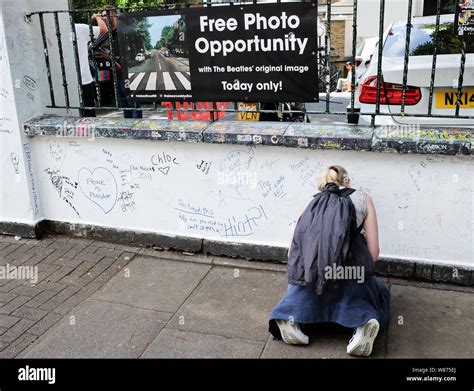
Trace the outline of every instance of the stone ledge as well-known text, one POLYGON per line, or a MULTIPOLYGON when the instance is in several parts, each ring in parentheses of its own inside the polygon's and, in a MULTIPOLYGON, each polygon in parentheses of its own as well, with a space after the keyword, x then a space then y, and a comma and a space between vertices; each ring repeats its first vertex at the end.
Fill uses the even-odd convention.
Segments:
POLYGON ((306 147, 312 149, 325 149, 348 150, 353 150, 370 151, 372 146, 373 129, 368 127, 359 127, 349 126, 345 127, 341 126, 335 127, 304 124, 291 124, 286 131, 284 136, 290 146, 306 147))
POLYGON ((24 124, 24 130, 27 136, 45 136, 74 137, 91 139, 94 138, 111 138, 140 140, 147 139, 152 140, 197 142, 202 141, 202 132, 208 127, 208 123, 204 121, 179 121, 157 120, 115 119, 101 117, 89 118, 45 116, 35 118, 29 121, 24 124))
POLYGON ((472 140, 473 129, 461 128, 424 128, 411 130, 406 128, 388 129, 381 127, 315 125, 303 123, 219 121, 211 123, 204 121, 172 121, 161 119, 157 120, 117 119, 100 117, 94 118, 62 117, 46 115, 29 120, 23 125, 26 136, 55 136, 85 138, 110 138, 142 140, 197 142, 227 144, 262 145, 331 150, 348 150, 363 151, 445 155, 472 155, 474 150, 472 140))
POLYGON ((460 154, 468 155, 471 154, 471 148, 472 130, 463 128, 424 128, 411 130, 407 129, 387 130, 380 128, 376 128, 374 132, 372 150, 375 151, 405 153, 428 154, 453 155, 460 154))
POLYGON ((274 122, 265 122, 225 121, 219 121, 209 125, 207 129, 203 133, 203 141, 209 143, 243 144, 248 145, 275 145, 286 146, 284 140, 284 133, 288 127, 288 123, 274 122))

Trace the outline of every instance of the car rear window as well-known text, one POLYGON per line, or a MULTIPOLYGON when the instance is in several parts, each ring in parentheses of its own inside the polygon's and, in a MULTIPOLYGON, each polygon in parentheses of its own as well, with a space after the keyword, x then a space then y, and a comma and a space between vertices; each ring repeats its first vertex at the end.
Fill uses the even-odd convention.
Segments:
MULTIPOLYGON (((435 23, 431 24, 414 24, 411 31, 409 53, 410 56, 433 55, 435 32, 435 23)), ((439 27, 437 51, 437 55, 448 54, 457 54, 461 53, 461 42, 458 36, 454 32, 454 28, 453 23, 441 23, 439 27)), ((405 54, 406 26, 399 26, 391 29, 384 45, 383 52, 383 56, 388 57, 403 57, 405 54)), ((465 35, 466 47, 466 53, 474 53, 474 37, 465 35)))

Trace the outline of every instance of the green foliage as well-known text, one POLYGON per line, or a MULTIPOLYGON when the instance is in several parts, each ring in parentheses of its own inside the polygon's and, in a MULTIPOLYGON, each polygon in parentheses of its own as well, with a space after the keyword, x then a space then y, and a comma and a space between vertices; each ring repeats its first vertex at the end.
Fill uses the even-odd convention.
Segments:
MULTIPOLYGON (((152 7, 158 8, 167 5, 170 9, 175 5, 179 5, 181 6, 191 4, 196 4, 206 1, 204 0, 69 0, 70 9, 76 10, 89 9, 95 9, 99 10, 106 6, 113 6, 119 9, 122 8, 133 8, 135 7, 138 12, 141 8, 152 7)), ((76 23, 88 23, 88 16, 87 12, 75 14, 74 17, 76 23)))
POLYGON ((201 0, 135 0, 69 0, 71 9, 98 9, 103 7, 106 5, 114 6, 118 8, 125 7, 143 6, 144 7, 158 7, 163 5, 184 4, 196 4, 201 2, 201 0))
POLYGON ((134 27, 134 31, 140 36, 143 43, 143 49, 148 50, 152 49, 151 35, 149 30, 152 26, 152 24, 145 18, 141 19, 137 19, 133 18, 135 19, 131 19, 131 23, 132 23, 134 27))
POLYGON ((182 53, 186 53, 183 43, 181 38, 185 32, 185 28, 184 19, 181 17, 174 25, 170 26, 166 26, 163 28, 161 37, 159 41, 155 44, 155 49, 160 49, 163 47, 169 48, 177 52, 182 53))
MULTIPOLYGON (((417 45, 410 53, 411 56, 429 55, 433 55, 435 41, 437 38, 437 50, 438 54, 457 54, 461 53, 461 42, 458 36, 454 32, 454 27, 452 23, 442 23, 439 27, 439 31, 437 35, 435 29, 436 28, 435 24, 426 24, 419 27, 421 29, 431 30, 430 36, 430 40, 422 44, 417 45)), ((474 52, 474 39, 471 37, 466 37, 466 52, 470 53, 474 52)))
POLYGON ((96 9, 101 8, 107 5, 118 7, 146 6, 158 6, 166 3, 166 1, 148 0, 84 0, 70 0, 70 5, 72 9, 96 9))

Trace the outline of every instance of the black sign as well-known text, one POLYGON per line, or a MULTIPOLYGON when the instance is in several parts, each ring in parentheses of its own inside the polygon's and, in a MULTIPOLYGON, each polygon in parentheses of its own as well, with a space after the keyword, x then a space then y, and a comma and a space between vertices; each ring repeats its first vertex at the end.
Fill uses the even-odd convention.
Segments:
POLYGON ((276 3, 270 4, 188 8, 173 12, 167 11, 156 11, 120 14, 118 31, 125 72, 128 77, 125 84, 132 99, 139 101, 157 101, 190 100, 194 101, 303 102, 318 100, 317 61, 317 6, 311 3, 276 3))
POLYGON ((455 22, 455 26, 456 34, 460 36, 467 35, 474 35, 474 1, 470 0, 462 0, 458 2, 456 9, 455 22))

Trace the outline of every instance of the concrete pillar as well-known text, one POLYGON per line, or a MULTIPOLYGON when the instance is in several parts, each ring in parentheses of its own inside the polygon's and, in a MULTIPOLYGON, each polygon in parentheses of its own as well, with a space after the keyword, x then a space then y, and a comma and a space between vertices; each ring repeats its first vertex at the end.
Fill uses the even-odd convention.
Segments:
MULTIPOLYGON (((31 237, 40 233, 43 219, 40 196, 34 173, 29 139, 25 136, 21 125, 24 121, 41 114, 54 111, 44 108, 50 104, 43 45, 38 15, 33 16, 29 22, 25 18, 26 13, 42 10, 68 10, 68 0, 29 1, 25 0, 8 1, 0 0, 0 175, 0 232, 31 237)), ((60 14, 60 21, 68 79, 71 104, 77 104, 77 83, 73 60, 68 14, 60 14)), ((57 93, 62 91, 62 81, 57 51, 57 42, 54 33, 54 21, 52 15, 45 15, 45 24, 48 35, 47 41, 51 59, 53 76, 58 104, 64 104, 64 97, 57 93)), ((60 115, 63 110, 55 110, 60 115)))

